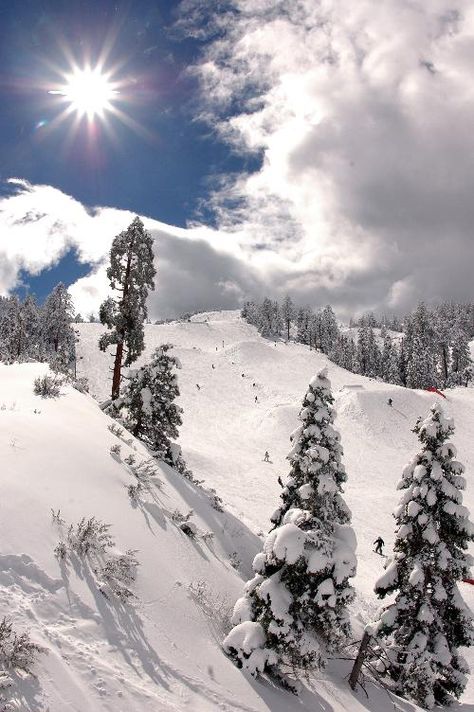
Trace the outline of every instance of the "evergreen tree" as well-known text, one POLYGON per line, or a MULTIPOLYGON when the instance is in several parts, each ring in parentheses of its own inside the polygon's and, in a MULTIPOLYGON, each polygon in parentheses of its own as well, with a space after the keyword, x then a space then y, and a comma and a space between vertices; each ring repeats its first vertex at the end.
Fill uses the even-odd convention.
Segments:
POLYGON ((387 332, 385 335, 380 364, 380 376, 385 382, 389 383, 400 384, 399 367, 399 358, 397 350, 389 334, 387 332))
POLYGON ((119 295, 117 299, 110 297, 103 302, 100 308, 100 321, 110 330, 99 339, 99 348, 104 351, 112 344, 116 344, 112 385, 112 400, 119 398, 122 373, 122 366, 130 366, 140 355, 144 348, 144 322, 147 316, 146 302, 149 289, 153 289, 156 271, 153 262, 153 238, 144 228, 142 221, 137 216, 125 231, 121 232, 114 240, 110 252, 110 264, 107 270, 107 274, 112 290, 117 291, 119 295))
POLYGON ((432 318, 424 303, 420 303, 411 318, 412 336, 411 350, 409 355, 407 355, 406 378, 406 385, 410 388, 420 388, 424 389, 438 385, 438 377, 437 358, 438 346, 432 318))
POLYGON ((328 305, 321 311, 321 327, 320 344, 319 348, 326 354, 329 354, 339 335, 339 330, 334 312, 330 305, 328 305))
POLYGON ((296 340, 301 343, 309 345, 310 343, 310 333, 311 311, 309 307, 305 306, 298 309, 296 320, 297 328, 297 335, 296 340))
POLYGON ((285 326, 287 334, 287 339, 289 342, 290 336, 290 332, 291 322, 294 320, 296 312, 295 308, 290 296, 286 295, 284 299, 282 304, 281 311, 282 316, 285 326))
POLYGON ((42 321, 41 325, 43 340, 46 350, 55 357, 61 358, 66 364, 73 360, 75 345, 75 335, 71 325, 74 318, 74 309, 72 299, 67 289, 63 283, 59 283, 45 300, 42 312, 42 321))
POLYGON ((462 385, 467 386, 473 375, 472 360, 470 355, 469 340, 468 336, 463 327, 462 321, 459 317, 453 326, 451 339, 452 343, 450 370, 447 383, 449 386, 458 385, 462 385))
POLYGON ((259 311, 259 318, 258 329, 262 336, 266 337, 273 336, 274 332, 274 305, 272 301, 267 297, 265 297, 259 311))
POLYGON ((395 681, 397 693, 411 698, 429 710, 435 703, 448 704, 464 690, 468 668, 459 651, 460 647, 474 645, 473 620, 460 595, 457 583, 468 576, 471 559, 466 550, 474 537, 468 511, 462 504, 462 491, 466 484, 461 463, 455 461, 456 449, 448 440, 454 430, 452 420, 444 416, 440 406, 434 405, 429 416, 417 422, 415 429, 422 446, 421 451, 405 469, 398 489, 405 490, 399 506, 395 512, 397 526, 393 560, 389 560, 385 573, 376 584, 376 593, 381 598, 396 592, 395 601, 384 610, 373 631, 382 642, 389 661, 377 665, 395 681))
POLYGON ((121 409, 125 408, 124 424, 133 435, 145 443, 155 456, 172 465, 176 464, 171 439, 178 439, 178 429, 182 423, 181 415, 182 410, 174 401, 180 395, 175 370, 181 368, 180 361, 169 353, 173 345, 164 344, 154 352, 151 362, 136 370, 130 372, 127 386, 122 397, 117 404, 121 409))
POLYGON ((380 369, 380 350, 376 342, 373 327, 367 324, 364 320, 358 331, 357 352, 357 356, 358 372, 369 377, 375 377, 379 375, 380 369))
POLYGON ((342 486, 347 477, 341 461, 342 453, 339 434, 334 427, 333 397, 325 369, 310 381, 300 414, 301 426, 291 435, 294 446, 288 457, 291 464, 290 476, 282 493, 282 503, 271 519, 275 526, 266 539, 262 552, 256 556, 253 565, 256 576, 247 583, 245 595, 236 602, 232 621, 235 626, 224 642, 224 648, 237 664, 255 675, 264 672, 274 675, 286 665, 296 668, 306 668, 323 664, 325 652, 340 649, 350 635, 350 624, 347 607, 355 596, 348 579, 356 574, 355 537, 349 524, 351 515, 342 497, 342 486))

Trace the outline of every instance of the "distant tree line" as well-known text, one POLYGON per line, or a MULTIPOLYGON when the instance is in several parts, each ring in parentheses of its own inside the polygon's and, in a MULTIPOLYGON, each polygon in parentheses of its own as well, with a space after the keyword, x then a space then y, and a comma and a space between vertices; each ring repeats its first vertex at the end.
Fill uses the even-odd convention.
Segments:
POLYGON ((344 331, 339 326, 333 310, 329 305, 316 311, 306 306, 296 308, 290 297, 286 296, 282 303, 265 298, 262 303, 247 301, 242 308, 242 317, 255 326, 264 337, 292 339, 324 353, 336 364, 352 372, 411 388, 448 387, 459 385, 467 386, 474 374, 469 345, 470 339, 474 337, 474 304, 443 303, 429 309, 422 301, 415 310, 401 319, 396 317, 378 319, 370 312, 356 321, 351 319, 352 329, 344 331))
POLYGON ((28 295, 23 301, 16 295, 8 297, 0 297, 0 360, 7 363, 30 361, 49 361, 59 370, 66 370, 75 362, 75 346, 76 336, 72 324, 74 317, 74 309, 72 299, 63 283, 59 283, 47 297, 42 306, 38 304, 34 296, 28 295))

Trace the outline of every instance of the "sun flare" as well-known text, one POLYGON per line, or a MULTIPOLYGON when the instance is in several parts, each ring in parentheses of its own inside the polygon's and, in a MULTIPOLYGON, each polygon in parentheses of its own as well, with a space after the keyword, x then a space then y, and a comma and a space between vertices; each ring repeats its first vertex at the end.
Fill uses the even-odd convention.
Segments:
POLYGON ((69 109, 76 112, 80 116, 86 116, 90 121, 97 117, 103 117, 106 111, 110 111, 114 100, 118 93, 115 83, 110 81, 110 77, 98 67, 94 68, 87 67, 83 69, 76 68, 72 73, 65 76, 65 84, 49 93, 61 95, 69 105, 69 109))

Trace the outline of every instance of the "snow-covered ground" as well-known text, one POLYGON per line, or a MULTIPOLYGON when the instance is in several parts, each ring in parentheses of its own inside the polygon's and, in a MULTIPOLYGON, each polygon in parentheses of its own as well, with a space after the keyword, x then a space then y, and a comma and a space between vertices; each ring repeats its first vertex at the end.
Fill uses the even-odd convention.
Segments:
MULTIPOLYGON (((392 711, 393 703, 384 691, 372 690, 368 701, 362 693, 353 696, 344 678, 349 669, 347 662, 333 662, 298 698, 242 675, 221 652, 225 613, 241 593, 243 584, 279 496, 278 476, 286 476, 290 434, 296 426, 299 406, 310 377, 328 361, 325 357, 300 345, 264 340, 234 312, 199 314, 190 322, 145 327, 147 348, 142 363, 159 343, 172 342, 183 367, 179 374, 184 420, 180 438, 184 454, 196 477, 217 490, 228 511, 216 512, 206 494, 165 466, 159 467, 159 480, 140 506, 133 506, 125 488, 135 480, 123 458, 133 452, 139 461, 148 457, 139 442, 121 443, 121 458, 110 455, 110 446, 120 441, 107 428, 111 422, 92 399, 66 386, 57 400, 43 400, 33 394, 32 379, 45 368, 38 365, 0 366, 0 443, 3 473, 0 527, 0 615, 11 614, 18 629, 28 629, 34 639, 49 649, 36 668, 38 679, 22 683, 17 709, 56 712, 188 710, 291 711, 392 711), (53 507, 69 524, 94 515, 109 524, 119 550, 137 549, 140 566, 136 583, 137 603, 127 608, 104 598, 86 568, 71 566, 64 572, 52 552, 60 536, 50 514, 53 507), (192 508, 199 533, 195 541, 188 538, 171 518, 175 509, 185 514, 192 508), (200 533, 215 532, 212 541, 201 538, 200 533), (264 450, 269 450, 271 463, 263 463, 264 450), (231 564, 230 557, 241 562, 237 571, 231 564)), ((411 429, 418 415, 427 411, 435 396, 380 383, 347 372, 329 363, 349 480, 345 490, 359 544, 358 596, 352 610, 356 633, 379 606, 371 590, 384 561, 372 551, 372 541, 381 533, 389 548, 394 536, 391 512, 399 498, 395 488, 404 465, 418 446, 411 429)), ((96 348, 102 326, 84 323, 80 329, 78 373, 89 377, 92 392, 100 398, 108 397, 110 358, 96 348)), ((474 466, 474 389, 449 390, 445 409, 455 418, 459 459, 466 465, 468 482, 474 466)), ((474 710, 474 686, 470 685, 459 708, 474 710)), ((467 490, 465 503, 473 509, 474 485, 467 490)), ((474 604, 472 587, 462 585, 467 602, 474 604)), ((396 702, 398 709, 415 710, 409 703, 396 702)), ((474 654, 466 654, 474 669, 474 654)))

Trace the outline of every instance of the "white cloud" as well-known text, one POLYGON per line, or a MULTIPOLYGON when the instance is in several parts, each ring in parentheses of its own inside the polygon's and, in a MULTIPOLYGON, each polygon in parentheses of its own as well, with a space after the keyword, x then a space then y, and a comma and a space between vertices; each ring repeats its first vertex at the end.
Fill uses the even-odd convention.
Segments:
POLYGON ((466 0, 452 4, 443 0, 388 0, 382 3, 347 0, 234 0, 231 11, 213 18, 219 27, 218 39, 210 43, 203 63, 195 69, 203 88, 204 113, 236 150, 262 153, 262 166, 257 172, 225 183, 215 196, 222 226, 244 233, 247 242, 277 253, 279 265, 289 275, 293 270, 290 263, 298 263, 297 288, 309 294, 307 285, 313 276, 316 298, 325 293, 336 304, 389 308, 416 298, 471 298, 471 278, 464 265, 474 257, 471 227, 474 221, 474 204, 471 193, 474 147, 474 108, 472 82, 473 65, 474 6, 466 0), (401 283, 414 285, 398 300, 401 283))
MULTIPOLYGON (((12 179, 10 183, 14 191, 12 195, 0 199, 0 291, 5 295, 17 286, 21 270, 34 275, 57 263, 68 250, 74 249, 80 261, 91 265, 91 272, 69 287, 77 309, 83 314, 98 311, 99 305, 108 293, 108 282, 105 272, 108 253, 114 236, 127 227, 134 217, 133 213, 113 208, 86 208, 73 198, 50 186, 32 185, 20 179, 12 179)), ((158 270, 156 291, 150 295, 150 315, 153 319, 172 316, 191 309, 234 308, 240 304, 246 294, 259 292, 264 275, 258 274, 258 269, 248 265, 235 237, 219 233, 203 226, 184 229, 166 225, 150 218, 142 217, 145 225, 155 239, 156 266, 158 270)))
MULTIPOLYGON (((472 180, 474 148, 474 108, 472 78, 474 67, 474 7, 464 0, 451 7, 450 0, 387 0, 379 4, 368 0, 233 0, 234 11, 220 10, 202 64, 194 69, 202 81, 203 114, 236 150, 261 156, 261 167, 250 175, 223 176, 218 190, 210 199, 217 212, 218 230, 196 225, 183 230, 144 218, 156 238, 158 261, 158 288, 151 301, 153 319, 193 308, 235 307, 246 297, 281 296, 288 290, 298 302, 314 305, 330 302, 343 314, 365 309, 408 309, 418 298, 471 300, 472 265, 474 261, 472 180)), ((107 289, 103 266, 112 238, 130 223, 133 214, 107 207, 87 208, 51 186, 33 186, 16 179, 16 194, 0 199, 0 290, 11 291, 22 268, 33 274, 57 262, 68 249, 75 248, 80 259, 93 265, 92 273, 71 287, 80 311, 96 310, 107 289)), ((208 4, 190 0, 196 7, 184 9, 193 19, 202 10, 209 12, 208 4)))

